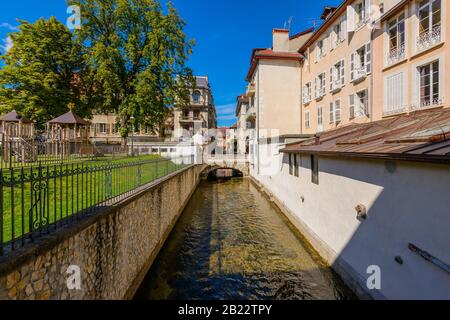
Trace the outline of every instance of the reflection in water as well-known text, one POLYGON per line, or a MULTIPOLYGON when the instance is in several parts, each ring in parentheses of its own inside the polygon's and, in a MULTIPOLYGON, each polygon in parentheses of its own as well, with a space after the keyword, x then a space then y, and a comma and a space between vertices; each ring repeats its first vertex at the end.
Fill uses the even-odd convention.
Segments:
POLYGON ((355 298, 334 273, 315 256, 288 226, 287 221, 256 188, 248 179, 243 180, 229 180, 225 182, 202 182, 187 207, 152 267, 137 294, 136 299, 328 299, 355 298))

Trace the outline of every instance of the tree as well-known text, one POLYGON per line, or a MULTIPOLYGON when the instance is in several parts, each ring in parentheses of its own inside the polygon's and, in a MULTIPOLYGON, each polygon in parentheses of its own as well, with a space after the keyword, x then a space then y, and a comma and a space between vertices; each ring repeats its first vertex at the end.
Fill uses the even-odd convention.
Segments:
POLYGON ((89 64, 95 82, 96 94, 101 103, 103 111, 113 111, 119 113, 121 131, 124 145, 132 125, 148 126, 156 129, 165 121, 173 106, 187 104, 189 100, 189 89, 195 85, 192 71, 186 66, 186 62, 192 51, 193 41, 188 41, 183 31, 185 24, 173 6, 169 2, 165 14, 161 4, 155 0, 69 0, 67 4, 80 6, 82 16, 82 28, 75 31, 76 41, 85 47, 84 61, 89 64))
POLYGON ((38 126, 42 126, 48 120, 67 111, 67 104, 74 103, 77 107, 75 111, 84 116, 89 114, 88 106, 90 102, 85 93, 90 91, 82 86, 86 84, 81 80, 85 71, 82 64, 80 47, 72 41, 72 35, 66 26, 53 17, 47 20, 41 18, 34 23, 20 21, 19 31, 10 34, 14 46, 0 58, 6 63, 4 68, 0 70, 0 112, 4 113, 15 109, 23 115, 37 122, 38 126))

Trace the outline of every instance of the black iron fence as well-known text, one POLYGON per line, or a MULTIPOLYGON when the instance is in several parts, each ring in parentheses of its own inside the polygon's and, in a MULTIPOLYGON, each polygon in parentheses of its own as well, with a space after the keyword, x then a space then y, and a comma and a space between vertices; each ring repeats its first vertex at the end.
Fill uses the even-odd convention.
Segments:
POLYGON ((0 256, 6 251, 14 250, 43 235, 50 233, 87 215, 95 214, 101 209, 130 195, 144 185, 194 163, 193 156, 168 159, 137 160, 129 157, 119 161, 64 163, 15 168, 0 169, 0 256))

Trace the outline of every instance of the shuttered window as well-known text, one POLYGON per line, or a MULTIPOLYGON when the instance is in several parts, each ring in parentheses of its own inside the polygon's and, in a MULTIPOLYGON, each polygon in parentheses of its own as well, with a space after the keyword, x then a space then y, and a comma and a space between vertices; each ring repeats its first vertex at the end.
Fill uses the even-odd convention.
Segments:
POLYGON ((384 114, 390 114, 400 112, 406 110, 406 103, 405 80, 405 76, 404 71, 396 74, 391 75, 385 78, 385 96, 384 114))

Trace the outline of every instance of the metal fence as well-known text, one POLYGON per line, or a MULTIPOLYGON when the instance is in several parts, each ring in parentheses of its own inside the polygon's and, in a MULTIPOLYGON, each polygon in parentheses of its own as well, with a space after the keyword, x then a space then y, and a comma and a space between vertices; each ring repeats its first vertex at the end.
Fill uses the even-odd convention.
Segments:
POLYGON ((87 215, 91 215, 108 206, 132 194, 144 185, 194 163, 193 156, 169 159, 137 160, 133 158, 128 158, 118 161, 109 161, 93 163, 70 163, 54 165, 42 165, 16 168, 0 169, 0 256, 10 250, 14 250, 43 235, 48 234, 87 215))

